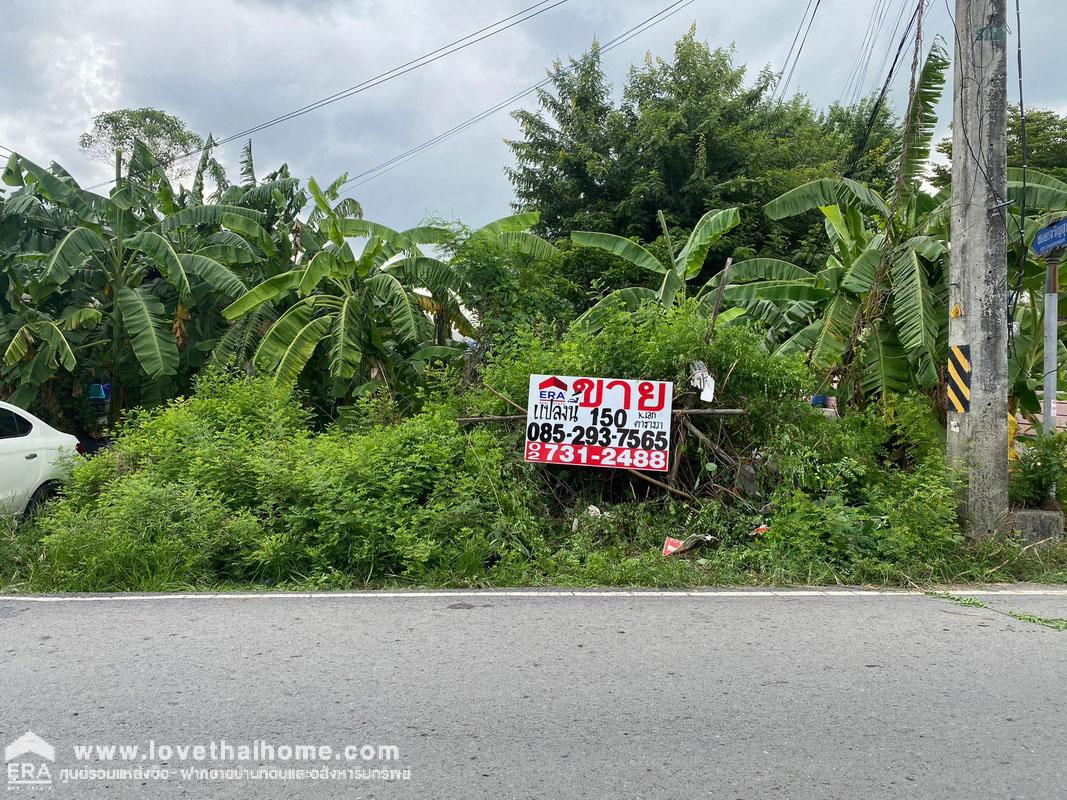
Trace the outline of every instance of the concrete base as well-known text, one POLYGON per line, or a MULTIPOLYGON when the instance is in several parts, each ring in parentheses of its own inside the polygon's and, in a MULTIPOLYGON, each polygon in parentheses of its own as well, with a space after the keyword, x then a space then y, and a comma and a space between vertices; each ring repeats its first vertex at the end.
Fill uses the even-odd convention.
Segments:
POLYGON ((1038 509, 1016 509, 1012 514, 1011 528, 1020 531, 1027 540, 1032 543, 1061 538, 1064 533, 1064 514, 1060 511, 1054 511, 1038 509))

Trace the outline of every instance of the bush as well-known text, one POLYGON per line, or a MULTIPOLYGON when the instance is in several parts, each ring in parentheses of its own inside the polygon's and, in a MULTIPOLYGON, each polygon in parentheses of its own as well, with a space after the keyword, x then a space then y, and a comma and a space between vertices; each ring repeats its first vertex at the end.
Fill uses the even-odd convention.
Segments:
POLYGON ((1037 435, 1027 443, 1025 450, 1019 459, 1012 465, 1009 488, 1010 499, 1013 505, 1036 508, 1047 504, 1056 489, 1067 489, 1064 485, 1067 474, 1067 433, 1061 432, 1053 434, 1039 430, 1037 435))
POLYGON ((894 583, 957 579, 992 580, 1055 572, 1063 566, 1004 541, 969 550, 955 526, 955 497, 927 400, 908 396, 841 420, 827 419, 806 402, 812 383, 802 362, 766 353, 760 336, 743 326, 724 326, 708 341, 706 322, 691 302, 668 309, 646 307, 633 314, 614 314, 597 334, 572 329, 559 341, 525 330, 497 352, 486 366, 485 381, 503 394, 524 399, 531 371, 673 379, 682 393, 692 360, 703 360, 720 382, 716 404, 747 409, 748 415, 704 421, 706 441, 692 435, 683 446, 679 481, 700 495, 700 503, 684 503, 624 473, 522 464, 521 425, 461 427, 457 415, 505 409, 498 395, 478 388, 456 397, 452 373, 418 400, 423 411, 407 418, 386 395, 360 399, 327 431, 315 433, 298 397, 267 380, 212 374, 201 379, 196 395, 138 415, 123 428, 112 448, 77 466, 63 498, 49 505, 35 522, 0 534, 0 577, 11 586, 43 591, 158 590, 244 585, 325 588, 375 586, 624 585, 673 586, 765 582, 855 582, 894 583), (710 542, 689 555, 664 558, 660 552, 665 536, 709 538, 710 542))
POLYGON ((250 577, 245 561, 262 534, 258 521, 247 511, 231 512, 218 494, 181 484, 158 484, 148 475, 134 475, 110 485, 94 505, 77 507, 69 501, 56 504, 50 514, 41 516, 32 534, 38 537, 39 556, 32 564, 28 584, 33 589, 67 591, 162 591, 209 587, 230 581, 243 581, 250 577))

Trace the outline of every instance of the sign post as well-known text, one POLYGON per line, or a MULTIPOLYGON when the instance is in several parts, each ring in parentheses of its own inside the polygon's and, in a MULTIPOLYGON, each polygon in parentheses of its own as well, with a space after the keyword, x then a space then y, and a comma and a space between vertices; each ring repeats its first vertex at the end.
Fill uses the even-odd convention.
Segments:
POLYGON ((1036 234, 1032 248, 1037 255, 1046 257, 1047 264, 1044 303, 1043 388, 1043 416, 1044 426, 1047 431, 1054 432, 1057 426, 1056 401, 1058 386, 1058 272, 1061 252, 1067 245, 1067 218, 1046 227, 1036 234))
POLYGON ((527 426, 524 459, 529 462, 660 472, 668 472, 670 445, 673 386, 670 382, 547 375, 531 375, 527 407, 527 426))

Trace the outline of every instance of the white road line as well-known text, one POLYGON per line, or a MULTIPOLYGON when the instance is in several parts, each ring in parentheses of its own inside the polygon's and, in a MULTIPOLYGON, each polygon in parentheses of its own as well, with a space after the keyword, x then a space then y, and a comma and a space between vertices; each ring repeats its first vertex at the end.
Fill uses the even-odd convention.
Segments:
MULTIPOLYGON (((676 597, 698 598, 847 597, 906 597, 925 596, 926 592, 913 590, 819 589, 730 589, 725 590, 487 590, 368 591, 356 592, 263 592, 84 595, 0 595, 0 602, 61 603, 152 601, 238 600, 327 600, 350 599, 375 600, 398 599, 491 598, 653 598, 676 597)), ((940 590, 958 596, 1067 596, 1067 589, 1025 588, 975 589, 959 587, 940 590)))

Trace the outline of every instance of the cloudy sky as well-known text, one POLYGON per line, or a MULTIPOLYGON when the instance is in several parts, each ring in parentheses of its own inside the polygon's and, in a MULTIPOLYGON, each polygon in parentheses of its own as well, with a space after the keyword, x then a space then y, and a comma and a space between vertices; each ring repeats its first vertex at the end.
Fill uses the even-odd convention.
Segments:
MULTIPOLYGON (((200 134, 229 135, 344 89, 532 5, 534 0, 275 0, 3 0, 0 17, 0 143, 40 162, 60 161, 85 185, 109 178, 111 169, 80 154, 76 142, 95 114, 115 108, 153 106, 178 115, 200 134)), ((543 78, 552 60, 582 53, 595 36, 604 42, 667 6, 670 0, 567 0, 563 4, 487 40, 368 91, 254 135, 253 144, 261 173, 287 160, 297 175, 328 182, 342 172, 359 173, 427 140, 543 78)), ((512 194, 503 169, 511 157, 503 140, 516 134, 515 122, 504 111, 355 190, 369 218, 403 228, 433 214, 480 224, 507 213, 512 194)), ((679 13, 604 56, 604 68, 617 90, 630 65, 650 53, 669 58, 673 42, 695 22, 700 37, 714 46, 736 46, 737 59, 754 73, 766 65, 779 69, 799 24, 806 0, 697 0, 679 13)), ((823 0, 791 85, 821 107, 842 96, 873 8, 884 6, 888 22, 876 47, 876 62, 888 43, 891 23, 906 0, 823 0)), ((1067 27, 1067 4, 1059 0, 1022 0, 1027 104, 1067 111, 1067 88, 1061 79, 1060 38, 1067 27)), ((927 36, 951 33, 947 0, 932 0, 928 11, 927 36)), ((1014 64, 1014 4, 1012 10, 1010 98, 1017 100, 1014 64)), ((898 76, 893 95, 899 105, 906 92, 907 68, 898 76)), ((223 162, 235 165, 239 144, 223 147, 223 162)), ((865 89, 882 82, 871 67, 865 89)), ((949 109, 941 114, 946 130, 949 109)))

